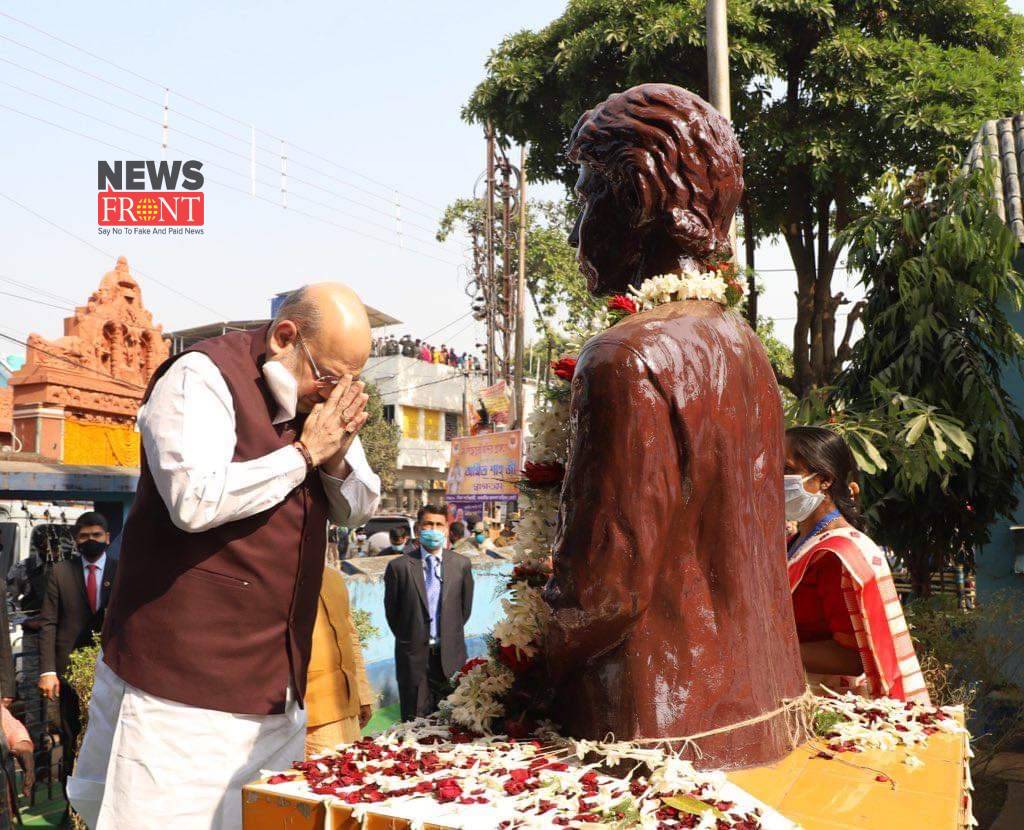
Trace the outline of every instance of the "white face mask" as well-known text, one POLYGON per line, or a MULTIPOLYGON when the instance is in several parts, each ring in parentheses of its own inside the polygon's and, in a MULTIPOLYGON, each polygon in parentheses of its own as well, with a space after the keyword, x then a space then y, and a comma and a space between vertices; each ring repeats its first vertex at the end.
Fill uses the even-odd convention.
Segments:
POLYGON ((804 482, 818 475, 813 473, 802 477, 798 475, 784 475, 785 515, 787 521, 803 521, 820 506, 826 496, 823 490, 812 494, 804 488, 804 482))
POLYGON ((298 381, 282 362, 277 360, 267 360, 263 367, 263 373, 271 392, 281 409, 287 416, 288 420, 295 417, 298 401, 298 381))

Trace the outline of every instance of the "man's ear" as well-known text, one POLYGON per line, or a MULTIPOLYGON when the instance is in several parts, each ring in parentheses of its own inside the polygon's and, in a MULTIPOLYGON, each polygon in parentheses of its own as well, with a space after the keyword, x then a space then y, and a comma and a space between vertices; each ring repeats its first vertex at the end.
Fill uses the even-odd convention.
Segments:
POLYGON ((297 327, 293 321, 285 319, 278 323, 271 332, 269 338, 268 349, 273 356, 279 355, 290 347, 294 345, 297 339, 298 331, 297 327))

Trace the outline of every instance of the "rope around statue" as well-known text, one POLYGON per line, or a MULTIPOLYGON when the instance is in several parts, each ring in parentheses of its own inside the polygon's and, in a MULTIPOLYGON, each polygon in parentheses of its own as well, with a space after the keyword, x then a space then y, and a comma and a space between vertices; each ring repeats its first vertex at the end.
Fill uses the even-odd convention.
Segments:
MULTIPOLYGON (((509 598, 501 600, 505 616, 494 626, 489 657, 470 661, 454 680, 455 690, 441 706, 442 717, 461 727, 480 734, 492 734, 496 725, 509 715, 506 699, 519 675, 539 657, 549 612, 540 590, 545 580, 553 547, 558 501, 558 490, 567 460, 570 386, 576 358, 565 356, 554 364, 555 376, 561 380, 543 394, 529 417, 531 437, 521 489, 527 503, 516 544, 518 566, 509 587, 509 598)), ((577 330, 580 342, 630 316, 669 303, 690 300, 712 301, 728 308, 736 307, 745 297, 746 285, 730 262, 705 273, 689 272, 651 277, 625 295, 613 296, 586 329, 577 330)), ((757 724, 790 710, 791 702, 783 701, 779 709, 750 721, 757 724)))

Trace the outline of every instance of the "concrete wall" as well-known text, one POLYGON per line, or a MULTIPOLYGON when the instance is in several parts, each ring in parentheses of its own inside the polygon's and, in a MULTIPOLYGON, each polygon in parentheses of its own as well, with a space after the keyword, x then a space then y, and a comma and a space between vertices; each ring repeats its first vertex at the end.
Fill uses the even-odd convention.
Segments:
MULTIPOLYGON (((999 520, 992 530, 990 543, 980 548, 977 553, 977 584, 978 596, 980 603, 996 592, 1006 590, 1016 593, 1024 606, 1024 574, 1014 574, 1015 549, 1010 528, 1015 525, 1024 526, 1024 487, 1019 481, 1016 490, 1019 501, 1013 520, 999 520)), ((1024 412, 1024 377, 1015 366, 1005 366, 1003 372, 1003 384, 1019 411, 1024 412)), ((1024 312, 1009 309, 1005 312, 1018 333, 1024 335, 1024 312)), ((1019 272, 1024 273, 1024 253, 1018 251, 1015 266, 1019 272)), ((1024 553, 1024 540, 1022 540, 1022 553, 1024 553)))
MULTIPOLYGON (((384 510, 412 513, 429 498, 443 498, 443 487, 438 483, 446 480, 452 445, 444 439, 445 413, 459 417, 460 435, 464 429, 464 405, 467 399, 472 406, 486 384, 486 375, 471 372, 468 379, 460 369, 396 355, 369 358, 361 376, 377 385, 384 405, 394 407, 394 421, 402 432, 399 442, 396 482, 392 492, 385 494, 384 510)), ((530 413, 536 399, 537 383, 528 378, 524 386, 524 409, 530 413)))
MULTIPOLYGON (((394 665, 394 639, 388 627, 383 607, 384 589, 383 579, 378 575, 371 577, 346 575, 352 607, 368 611, 374 624, 382 634, 364 646, 363 654, 370 683, 381 697, 381 705, 388 706, 398 702, 394 665)), ((506 592, 505 588, 513 567, 512 562, 496 561, 492 564, 474 564, 474 598, 472 615, 465 629, 470 658, 485 652, 483 636, 490 632, 502 614, 500 599, 506 592)))

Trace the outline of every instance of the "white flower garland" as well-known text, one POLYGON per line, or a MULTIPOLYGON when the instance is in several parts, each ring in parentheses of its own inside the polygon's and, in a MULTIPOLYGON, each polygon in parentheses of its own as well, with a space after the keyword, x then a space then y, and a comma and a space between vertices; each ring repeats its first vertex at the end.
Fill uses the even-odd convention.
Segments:
MULTIPOLYGON (((716 271, 703 272, 685 271, 681 274, 669 274, 653 277, 644 281, 639 288, 629 288, 629 294, 637 300, 641 310, 649 310, 659 305, 682 300, 710 300, 723 305, 729 305, 728 291, 731 285, 716 271)), ((732 283, 740 298, 746 295, 746 284, 741 280, 737 280, 732 283)))
POLYGON ((504 715, 504 707, 500 700, 511 688, 514 678, 510 670, 496 661, 491 660, 473 668, 462 677, 455 690, 447 699, 446 704, 452 713, 452 719, 457 721, 464 727, 481 734, 486 733, 493 720, 504 715), (457 710, 458 717, 453 716, 457 710))
POLYGON ((842 695, 831 692, 817 699, 817 711, 836 714, 840 719, 830 726, 825 738, 831 750, 860 752, 875 748, 888 751, 925 745, 931 733, 966 734, 966 730, 961 724, 963 717, 963 707, 934 707, 887 698, 864 698, 849 692, 842 695))
POLYGON ((493 630, 492 635, 502 647, 513 647, 528 657, 534 656, 537 652, 540 639, 545 630, 550 613, 549 607, 544 600, 540 589, 519 582, 514 585, 510 597, 501 601, 506 614, 505 618, 498 622, 493 630))

